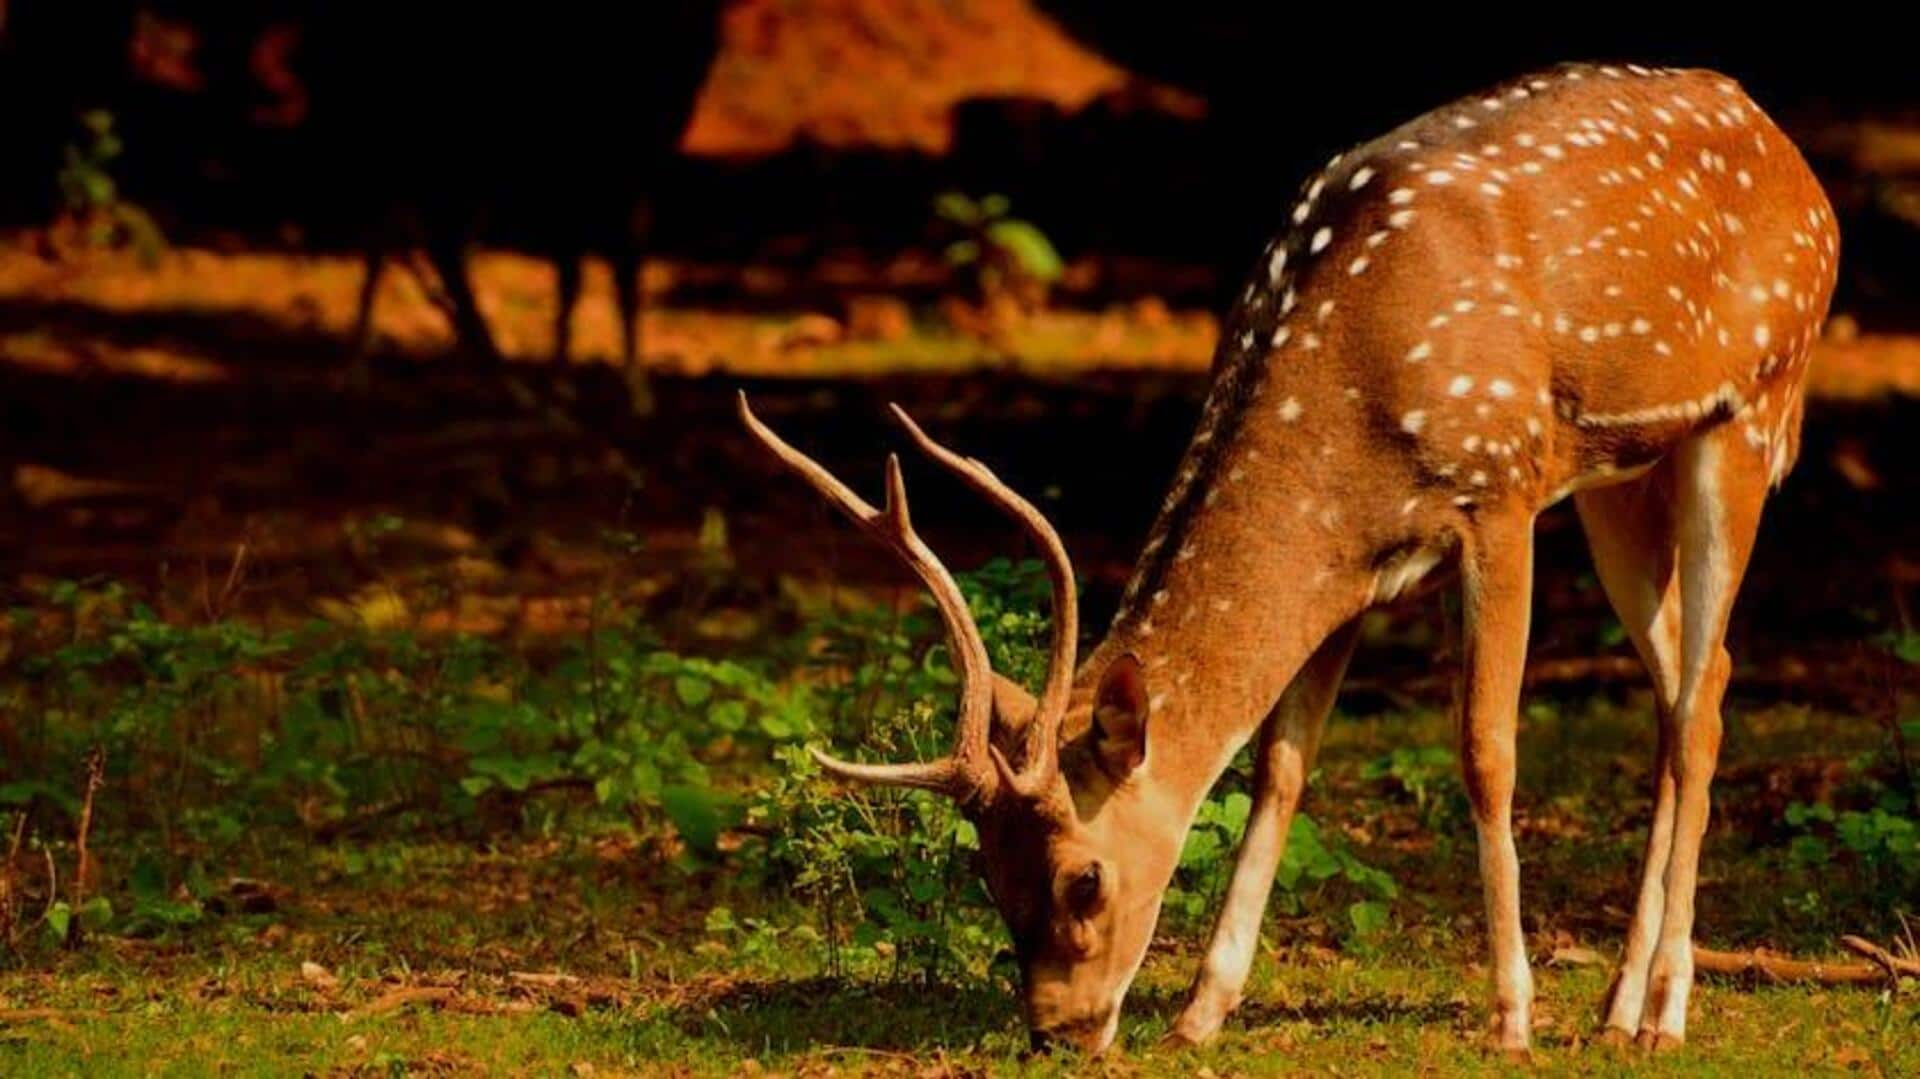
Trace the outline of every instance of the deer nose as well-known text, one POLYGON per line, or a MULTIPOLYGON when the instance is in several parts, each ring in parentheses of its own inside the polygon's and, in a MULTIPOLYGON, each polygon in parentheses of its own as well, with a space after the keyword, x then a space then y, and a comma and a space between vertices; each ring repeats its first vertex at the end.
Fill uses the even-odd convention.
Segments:
POLYGON ((1117 1029, 1117 1013, 1103 1014, 1029 1030, 1031 1051, 1035 1053, 1046 1053, 1061 1045, 1069 1046, 1089 1056, 1099 1055, 1110 1045, 1117 1029))

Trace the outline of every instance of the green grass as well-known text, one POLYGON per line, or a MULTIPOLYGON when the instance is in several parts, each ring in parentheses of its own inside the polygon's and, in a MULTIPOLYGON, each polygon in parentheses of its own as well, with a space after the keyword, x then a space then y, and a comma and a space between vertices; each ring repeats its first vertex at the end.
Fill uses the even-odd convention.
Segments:
MULTIPOLYGON (((240 846, 224 871, 268 880, 276 910, 222 915, 148 939, 96 936, 70 952, 38 942, 0 968, 0 1075, 595 1073, 733 1074, 756 1067, 788 1072, 1069 1072, 1085 1066, 1070 1058, 1022 1061, 1023 1034, 1008 986, 995 980, 932 988, 875 978, 831 980, 811 947, 750 951, 704 930, 711 906, 792 921, 801 913, 742 893, 724 868, 684 868, 612 832, 519 838, 491 848, 430 839, 310 846, 266 836, 240 846), (443 987, 447 999, 365 1010, 403 986, 443 987), (558 985, 513 978, 514 973, 568 974, 558 985), (318 963, 338 984, 321 985, 301 972, 318 963)), ((1424 813, 1388 782, 1361 778, 1367 764, 1396 746, 1444 745, 1445 719, 1425 713, 1335 720, 1309 810, 1401 883, 1390 933, 1368 944, 1345 937, 1339 905, 1304 895, 1298 916, 1273 915, 1246 1002, 1214 1044, 1185 1052, 1156 1047, 1177 1011, 1199 941, 1191 926, 1167 928, 1129 999, 1119 1051, 1099 1066, 1127 1074, 1500 1073, 1511 1069, 1485 1049, 1486 981, 1471 838, 1445 801, 1451 777, 1433 777, 1441 797, 1424 813)), ((1519 824, 1529 933, 1539 990, 1535 1069, 1551 1073, 1756 1075, 1795 1071, 1920 1075, 1920 1015, 1913 989, 1758 987, 1708 980, 1696 992, 1687 1047, 1656 1059, 1590 1042, 1606 967, 1547 962, 1556 947, 1583 946, 1609 958, 1617 949, 1646 810, 1647 714, 1640 700, 1537 706, 1525 726, 1519 824)), ((1893 936, 1894 913, 1843 875, 1794 868, 1781 837, 1740 824, 1778 816, 1776 787, 1805 762, 1870 752, 1878 737, 1871 722, 1777 707, 1733 717, 1700 895, 1702 942, 1724 947, 1765 945, 1830 956, 1838 932, 1893 936)), ((103 880, 138 856, 131 842, 102 839, 103 880)))
MULTIPOLYGON (((238 966, 184 970, 160 979, 140 970, 102 971, 35 988, 47 1002, 101 1014, 9 1025, 0 1031, 0 1068, 10 1075, 313 1074, 355 1070, 555 1073, 583 1063, 600 1073, 737 1073, 748 1061, 782 1070, 890 1068, 901 1063, 1044 1073, 1074 1070, 1076 1060, 1020 1061, 1021 1035, 1008 1000, 982 987, 935 992, 913 987, 829 982, 759 970, 727 971, 717 965, 684 981, 591 979, 588 993, 519 992, 500 980, 473 976, 443 1008, 358 1017, 350 1009, 377 997, 386 984, 369 974, 329 994, 304 986, 290 956, 260 955, 238 966)), ((1214 1045, 1174 1052, 1155 1046, 1177 1007, 1186 965, 1170 957, 1156 958, 1136 987, 1122 1035, 1125 1052, 1105 1063, 1113 1070, 1272 1074, 1436 1071, 1490 1073, 1512 1070, 1481 1046, 1482 978, 1459 956, 1442 960, 1326 961, 1264 966, 1240 1013, 1214 1045)), ((1697 994, 1691 1042, 1681 1053, 1657 1058, 1589 1043, 1587 1017, 1606 980, 1601 969, 1544 967, 1540 971, 1536 1066, 1550 1072, 1732 1075, 1859 1069, 1910 1076, 1920 1064, 1913 1004, 1869 991, 1703 986, 1697 994)), ((415 972, 419 980, 452 982, 450 973, 415 972)))
MULTIPOLYGON (((269 990, 178 985, 183 996, 127 1002, 106 1018, 11 1026, 0 1038, 0 1059, 9 1074, 314 1074, 338 1071, 474 1071, 552 1074, 583 1063, 602 1074, 680 1070, 698 1074, 738 1073, 747 1061, 782 1070, 889 1068, 902 1063, 1045 1073, 1075 1069, 1070 1058, 1022 1064, 1006 1002, 979 992, 947 993, 752 980, 677 1002, 561 1014, 532 1001, 491 1001, 488 1006, 524 1005, 528 1011, 483 1015, 433 1010, 357 1020, 274 1002, 269 990)), ((1284 979, 1263 978, 1244 1013, 1213 1046, 1175 1052, 1154 1047, 1177 1001, 1178 972, 1167 962, 1150 969, 1123 1031, 1127 1051, 1107 1064, 1115 1070, 1271 1074, 1439 1071, 1497 1073, 1514 1070, 1479 1047, 1477 980, 1450 966, 1344 966, 1291 971, 1284 979)), ((1582 1018, 1605 981, 1602 971, 1542 972, 1535 1065, 1546 1072, 1722 1075, 1860 1069, 1894 1075, 1915 1073, 1912 1005, 1888 1007, 1870 993, 1834 994, 1785 989, 1739 990, 1708 986, 1699 993, 1692 1041, 1681 1053, 1656 1058, 1586 1042, 1582 1018)))

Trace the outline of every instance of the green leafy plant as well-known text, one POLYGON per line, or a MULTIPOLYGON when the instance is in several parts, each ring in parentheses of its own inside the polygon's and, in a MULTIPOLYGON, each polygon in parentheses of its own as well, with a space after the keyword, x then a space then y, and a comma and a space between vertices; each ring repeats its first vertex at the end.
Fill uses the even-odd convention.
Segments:
MULTIPOLYGON (((1883 720, 1888 737, 1882 748, 1850 761, 1852 782, 1840 804, 1796 802, 1788 806, 1783 816, 1795 833, 1788 847, 1788 861, 1801 870, 1819 873, 1824 880, 1835 881, 1834 890, 1858 893, 1878 909, 1910 913, 1915 895, 1920 895, 1920 790, 1916 790, 1910 748, 1920 736, 1920 720, 1889 715, 1883 720), (1832 878, 1831 867, 1836 862, 1850 862, 1857 870, 1832 878)), ((1876 641, 1894 660, 1910 666, 1920 661, 1919 636, 1903 631, 1881 635, 1876 641)))
MULTIPOLYGON (((866 970, 931 981, 958 974, 985 975, 999 937, 987 897, 972 868, 979 837, 950 801, 927 793, 844 787, 826 781, 809 754, 794 745, 777 751, 778 773, 750 799, 745 821, 770 837, 748 862, 764 887, 782 889, 804 900, 818 917, 830 972, 866 970)), ((923 758, 941 753, 951 738, 955 679, 931 611, 923 606, 903 614, 879 608, 823 612, 807 630, 821 645, 807 657, 815 689, 810 699, 837 753, 899 759, 923 758)), ((1036 566, 996 563, 979 573, 957 575, 963 591, 975 600, 977 621, 997 664, 1010 671, 1031 670, 1044 662, 1037 611, 1046 586, 1036 566)))
POLYGON ((32 630, 5 669, 15 704, 40 720, 22 730, 17 754, 0 763, 0 805, 35 811, 45 825, 76 815, 76 797, 47 780, 100 744, 111 784, 134 794, 121 827, 155 829, 215 849, 260 826, 294 826, 329 835, 422 818, 478 828, 511 821, 537 797, 551 792, 651 834, 671 830, 693 856, 712 855, 737 814, 737 800, 715 769, 763 763, 773 746, 811 734, 804 690, 778 685, 762 670, 736 661, 682 655, 661 647, 644 626, 623 621, 562 645, 558 655, 538 664, 480 637, 426 637, 393 620, 315 621, 293 630, 268 630, 230 619, 197 625, 168 622, 115 586, 59 582, 45 596, 65 617, 32 630))
MULTIPOLYGON (((597 614, 588 631, 531 654, 478 636, 421 634, 411 616, 370 618, 353 610, 282 629, 215 617, 201 624, 167 619, 114 582, 55 581, 9 618, 0 682, 9 711, 35 719, 18 727, 0 768, 0 806, 31 818, 35 836, 70 835, 81 808, 76 793, 55 781, 100 746, 112 812, 95 830, 162 837, 82 909, 52 907, 48 919, 142 935, 176 934, 218 914, 217 866, 233 847, 274 829, 327 839, 419 830, 474 836, 534 826, 625 830, 686 873, 726 867, 733 885, 781 902, 751 918, 713 915, 710 943, 735 950, 823 951, 828 969, 930 981, 997 976, 1004 935, 976 871, 979 837, 950 801, 927 793, 845 788, 826 780, 804 746, 825 741, 842 755, 919 760, 942 753, 951 741, 956 681, 932 606, 849 605, 806 611, 796 629, 761 641, 754 660, 685 654, 664 646, 646 623, 630 615, 597 614)), ((1047 581, 1040 563, 999 559, 958 577, 997 670, 1034 685, 1042 678, 1050 628, 1047 581)), ((1355 940, 1378 930, 1393 884, 1301 817, 1279 882, 1288 909, 1342 902, 1355 940)), ((1244 766, 1202 810, 1168 902, 1176 916, 1197 920, 1219 893, 1248 812, 1244 766)), ((351 875, 370 855, 348 846, 341 865, 351 875)), ((392 535, 398 522, 376 518, 364 527, 369 536, 392 535)))
POLYGON ((1064 262, 1044 232, 1030 221, 1011 216, 1009 199, 994 193, 977 199, 952 190, 936 197, 934 204, 935 215, 959 236, 949 242, 944 251, 946 262, 957 271, 968 274, 979 299, 1010 297, 1030 310, 1043 306, 1048 289, 1063 276, 1064 262))
MULTIPOLYGON (((1362 862, 1339 836, 1326 834, 1309 816, 1296 812, 1289 829, 1286 848, 1275 877, 1274 905, 1285 914, 1299 915, 1328 898, 1344 901, 1350 941, 1363 942, 1385 927, 1390 912, 1384 901, 1395 898, 1398 890, 1391 876, 1362 862)), ((1183 847, 1174 882, 1169 888, 1163 909, 1192 927, 1218 902, 1231 875, 1234 853, 1243 835, 1251 808, 1249 795, 1236 791, 1202 803, 1183 847)))
POLYGON ((1412 803, 1425 828, 1443 835, 1467 820, 1468 808, 1464 792, 1459 783, 1456 758, 1450 750, 1436 746, 1402 746, 1371 761, 1362 769, 1361 778, 1371 781, 1384 781, 1412 803))
POLYGON ((1789 857, 1800 867, 1814 869, 1827 867, 1841 851, 1857 862, 1880 891, 1911 896, 1920 886, 1920 821, 1904 813, 1896 801, 1889 799, 1889 804, 1876 805, 1870 809, 1837 811, 1827 804, 1792 803, 1785 812, 1786 823, 1799 831, 1789 846, 1789 857))
POLYGON ((110 167, 125 150, 109 111, 96 109, 80 114, 80 139, 66 147, 58 179, 66 223, 86 246, 99 249, 131 247, 143 262, 152 266, 166 246, 158 225, 145 210, 123 198, 110 167))

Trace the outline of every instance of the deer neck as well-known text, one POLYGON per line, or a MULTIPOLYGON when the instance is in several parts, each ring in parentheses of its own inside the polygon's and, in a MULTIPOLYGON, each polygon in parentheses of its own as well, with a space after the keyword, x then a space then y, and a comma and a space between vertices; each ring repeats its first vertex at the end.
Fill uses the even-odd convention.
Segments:
POLYGON ((1251 358, 1222 369, 1108 634, 1081 670, 1093 682, 1111 659, 1129 651, 1144 665, 1151 702, 1148 769, 1173 810, 1190 815, 1314 650, 1374 598, 1381 547, 1398 541, 1379 533, 1369 491, 1388 501, 1390 485, 1353 482, 1352 468, 1341 468, 1341 447, 1364 446, 1366 418, 1354 407, 1306 416, 1302 402, 1329 399, 1311 371, 1276 371, 1251 358))

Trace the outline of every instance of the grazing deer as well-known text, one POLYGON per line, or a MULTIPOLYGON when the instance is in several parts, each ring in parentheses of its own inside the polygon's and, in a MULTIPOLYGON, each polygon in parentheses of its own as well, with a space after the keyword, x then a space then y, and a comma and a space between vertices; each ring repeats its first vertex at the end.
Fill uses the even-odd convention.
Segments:
MULTIPOLYGON (((471 220, 452 221, 434 213, 419 213, 401 205, 389 209, 387 227, 372 229, 362 247, 363 272, 352 333, 356 362, 364 364, 372 352, 375 305, 386 267, 396 253, 391 235, 412 237, 426 257, 403 262, 413 272, 432 302, 449 321, 457 346, 481 361, 497 362, 503 357, 478 306, 478 299, 467 268, 467 250, 475 228, 471 220)), ((592 223, 610 225, 604 231, 615 288, 620 330, 620 357, 623 371, 631 375, 640 356, 641 275, 647 203, 637 194, 593 207, 606 212, 592 223)), ((595 241, 576 219, 548 226, 559 236, 544 252, 555 267, 556 297, 553 330, 553 361, 563 367, 571 360, 572 325, 581 290, 585 254, 595 241)))
POLYGON ((910 525, 897 462, 888 461, 886 509, 872 508, 740 408, 754 435, 830 500, 901 554, 933 592, 951 638, 961 683, 957 740, 949 758, 922 764, 821 763, 844 780, 945 791, 978 826, 989 887, 1016 945, 1031 1032, 1096 1051, 1109 1045, 1195 809, 1240 747, 1257 735, 1254 807, 1210 945, 1172 1036, 1205 1041, 1240 998, 1283 843, 1364 610, 1402 594, 1442 561, 1458 560, 1465 616, 1459 744, 1487 911, 1498 1047, 1527 1051, 1533 990, 1523 935, 1512 819, 1517 715, 1530 620, 1534 519, 1571 494, 1611 602, 1654 679, 1659 725, 1654 810, 1636 908, 1603 1014, 1608 1036, 1663 1047, 1684 1039, 1697 871, 1730 661, 1721 641, 1767 496, 1797 459, 1807 358, 1832 292, 1838 251, 1833 212, 1799 152, 1733 81, 1710 71, 1563 64, 1444 107, 1335 158, 1311 180, 1230 317, 1205 409, 1107 636, 1076 670, 1076 602, 1068 556, 1047 521, 980 464, 941 448, 901 413, 912 439, 1040 541, 1053 585, 1052 663, 1039 699, 994 674, 958 589, 910 525))

